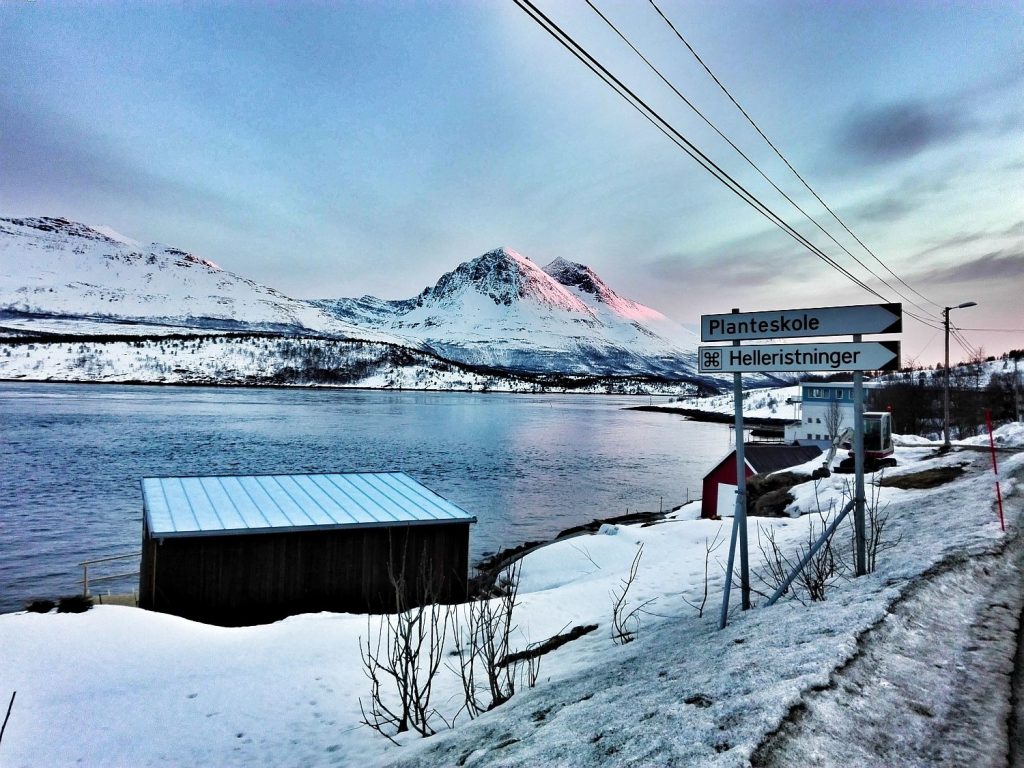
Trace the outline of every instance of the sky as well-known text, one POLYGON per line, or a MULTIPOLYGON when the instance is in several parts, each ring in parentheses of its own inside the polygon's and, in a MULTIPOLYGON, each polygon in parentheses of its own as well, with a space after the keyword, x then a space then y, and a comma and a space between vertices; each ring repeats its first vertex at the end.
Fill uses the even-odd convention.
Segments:
MULTIPOLYGON (((176 245, 299 299, 350 296, 411 297, 459 264, 498 246, 512 247, 542 265, 559 256, 590 265, 618 292, 690 325, 706 313, 873 303, 880 301, 772 225, 699 166, 567 52, 511 0, 481 2, 69 3, 0 1, 0 216, 59 216, 112 228, 136 239, 176 245)), ((834 238, 888 285, 877 280, 776 192, 645 66, 583 0, 535 0, 536 4, 699 148, 835 261, 927 323, 904 319, 903 362, 930 365, 942 360, 941 308, 975 300, 979 306, 952 312, 963 333, 970 346, 995 355, 1024 343, 1024 2, 655 1, 741 105, 870 253, 838 225, 751 127, 648 2, 592 1, 672 83, 834 238)), ((967 356, 954 341, 951 358, 967 356)))

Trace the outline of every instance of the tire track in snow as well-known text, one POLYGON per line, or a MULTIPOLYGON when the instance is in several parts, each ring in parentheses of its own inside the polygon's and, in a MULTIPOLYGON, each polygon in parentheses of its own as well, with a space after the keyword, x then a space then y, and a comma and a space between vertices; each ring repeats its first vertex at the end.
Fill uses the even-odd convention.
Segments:
POLYGON ((752 756, 751 765, 766 768, 795 765, 922 766, 948 765, 1005 766, 1008 760, 1012 681, 1024 582, 1024 544, 1015 534, 1000 551, 972 557, 961 554, 948 558, 922 576, 891 606, 885 618, 861 636, 857 653, 832 675, 830 687, 805 697, 776 732, 769 735, 752 756))

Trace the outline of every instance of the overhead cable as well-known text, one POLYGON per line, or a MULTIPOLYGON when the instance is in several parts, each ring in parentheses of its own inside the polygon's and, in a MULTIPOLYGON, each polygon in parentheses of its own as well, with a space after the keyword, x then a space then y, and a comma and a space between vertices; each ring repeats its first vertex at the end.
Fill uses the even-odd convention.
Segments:
POLYGON ((761 168, 665 76, 591 0, 584 0, 587 4, 652 71, 699 117, 788 202, 838 247, 873 277, 902 299, 916 307, 924 314, 930 314, 929 310, 917 304, 915 300, 902 293, 875 272, 838 240, 765 173, 761 168))
POLYGON ((514 0, 515 3, 558 42, 575 56, 625 100, 653 123, 678 146, 736 195, 764 217, 810 251, 860 287, 883 301, 889 300, 865 283, 802 235, 764 203, 713 161, 596 59, 529 0, 514 0))
POLYGON ((679 31, 654 0, 648 0, 651 5, 708 74, 758 133, 803 185, 847 233, 891 275, 908 289, 925 301, 939 309, 943 308, 911 286, 890 268, 864 243, 822 198, 796 169, 758 125, 699 55, 693 47, 679 31))

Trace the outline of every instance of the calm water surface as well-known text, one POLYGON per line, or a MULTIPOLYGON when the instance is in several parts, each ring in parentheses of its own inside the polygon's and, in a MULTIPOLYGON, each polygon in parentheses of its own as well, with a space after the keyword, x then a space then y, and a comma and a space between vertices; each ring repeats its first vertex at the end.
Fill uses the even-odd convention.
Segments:
MULTIPOLYGON (((599 517, 675 505, 699 494, 701 476, 731 447, 728 426, 684 421, 679 416, 621 410, 648 398, 535 395, 4 383, 0 385, 0 611, 18 610, 26 598, 74 593, 78 585, 83 560, 139 550, 141 535, 141 477, 154 475, 239 474, 364 471, 404 471, 479 518, 471 533, 471 558, 528 540, 547 538, 568 527, 599 517)), ((137 560, 116 565, 122 572, 137 569, 137 560)))

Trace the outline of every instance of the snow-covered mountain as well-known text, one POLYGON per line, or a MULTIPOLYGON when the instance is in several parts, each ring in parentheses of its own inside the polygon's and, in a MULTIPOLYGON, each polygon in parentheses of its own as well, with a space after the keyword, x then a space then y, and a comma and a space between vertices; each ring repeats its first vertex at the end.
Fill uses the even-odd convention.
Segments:
POLYGON ((292 299, 275 290, 221 269, 214 263, 173 247, 157 244, 144 245, 105 228, 93 227, 59 218, 0 218, 0 312, 100 321, 128 321, 190 328, 275 331, 325 334, 338 337, 367 338, 363 329, 342 321, 305 301, 292 299))
POLYGON ((389 302, 371 297, 320 301, 319 305, 347 322, 357 323, 420 340, 424 346, 447 358, 474 365, 540 372, 563 372, 608 375, 646 374, 680 378, 694 375, 696 336, 655 310, 619 296, 588 267, 559 258, 543 268, 512 249, 499 248, 459 265, 413 299, 389 302))
POLYGON ((45 218, 0 218, 0 316, 8 336, 45 331, 94 336, 239 331, 371 341, 420 350, 463 365, 519 373, 658 377, 675 381, 696 380, 696 336, 657 311, 620 296, 587 266, 559 258, 542 268, 514 250, 502 247, 460 264, 414 298, 397 301, 371 297, 317 301, 298 300, 217 266, 214 262, 166 245, 141 243, 103 227, 45 218))

